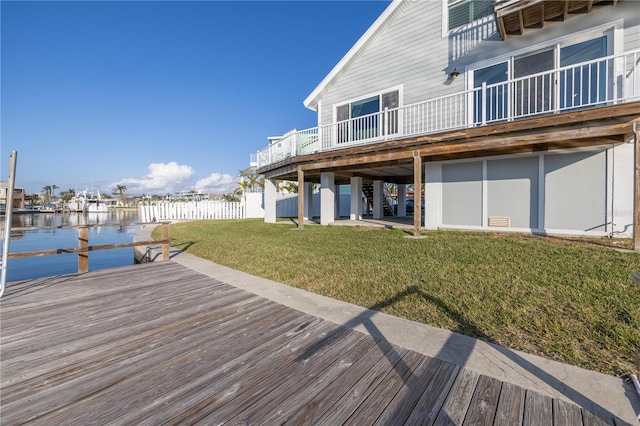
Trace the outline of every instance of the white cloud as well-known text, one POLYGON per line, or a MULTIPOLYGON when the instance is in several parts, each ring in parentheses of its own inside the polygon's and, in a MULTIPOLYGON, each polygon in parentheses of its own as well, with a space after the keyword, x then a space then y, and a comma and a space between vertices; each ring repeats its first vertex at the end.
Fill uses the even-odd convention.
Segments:
POLYGON ((139 193, 172 193, 183 190, 188 186, 188 179, 196 173, 190 166, 184 165, 180 165, 175 162, 165 163, 153 163, 148 166, 149 173, 146 176, 138 178, 127 178, 115 183, 114 185, 123 185, 127 187, 127 192, 132 194, 139 193))
POLYGON ((228 174, 213 173, 205 178, 201 179, 196 182, 195 189, 206 193, 221 194, 229 193, 238 186, 237 182, 234 177, 228 174))
POLYGON ((149 173, 143 177, 126 178, 112 184, 111 187, 118 185, 126 185, 128 194, 156 194, 161 195, 169 193, 172 194, 181 191, 197 190, 212 194, 226 194, 231 192, 238 186, 237 179, 233 176, 228 174, 212 173, 209 176, 197 181, 194 187, 193 180, 195 173, 193 168, 187 165, 181 165, 174 162, 167 163, 153 163, 148 166, 149 173))

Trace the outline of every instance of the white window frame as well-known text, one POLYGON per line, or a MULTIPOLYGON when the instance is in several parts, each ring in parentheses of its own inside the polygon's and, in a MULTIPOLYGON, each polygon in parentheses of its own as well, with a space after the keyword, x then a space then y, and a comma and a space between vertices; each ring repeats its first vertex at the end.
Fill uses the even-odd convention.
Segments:
POLYGON ((395 91, 398 91, 398 108, 401 108, 403 105, 403 85, 398 85, 390 88, 378 91, 368 93, 361 96, 354 97, 347 100, 334 103, 333 108, 333 123, 337 123, 337 108, 341 106, 373 97, 377 96, 380 97, 384 94, 395 91))
POLYGON ((479 23, 483 24, 491 21, 495 21, 495 16, 492 14, 472 22, 453 28, 448 28, 449 22, 449 7, 448 0, 441 0, 442 20, 441 19, 442 27, 442 38, 448 37, 453 31, 461 30, 463 31, 468 28, 471 28, 479 23))
MULTIPOLYGON (((510 79, 513 78, 513 64, 515 58, 521 57, 552 49, 554 50, 554 66, 557 67, 560 60, 560 48, 576 44, 603 36, 607 36, 607 51, 606 55, 614 55, 620 53, 623 49, 623 35, 620 33, 624 26, 623 20, 619 19, 605 24, 575 33, 566 35, 532 45, 525 48, 519 49, 488 59, 476 62, 465 67, 465 86, 468 91, 474 88, 474 72, 477 70, 506 62, 510 79)), ((467 117, 468 123, 474 123, 474 112, 473 108, 469 108, 467 117)), ((469 93, 468 104, 473 106, 473 94, 469 93)), ((443 0, 446 4, 447 0, 443 0)))
MULTIPOLYGON (((623 28, 624 23, 621 19, 575 33, 569 34, 523 48, 508 52, 492 58, 476 62, 465 67, 465 75, 467 75, 466 86, 468 89, 473 87, 473 81, 472 72, 476 70, 497 64, 501 62, 509 62, 514 57, 523 56, 547 49, 553 46, 558 46, 562 47, 575 44, 605 35, 609 36, 607 48, 608 50, 607 55, 614 55, 622 52, 622 35, 617 33, 623 28)), ((511 65, 509 69, 511 72, 511 65)))
MULTIPOLYGON (((395 136, 400 136, 402 133, 402 117, 403 95, 403 85, 398 85, 383 90, 367 93, 361 96, 351 98, 347 100, 334 103, 333 105, 332 118, 332 123, 337 124, 337 108, 349 104, 349 113, 351 108, 350 106, 352 103, 377 96, 382 101, 382 95, 391 92, 398 91, 398 118, 397 116, 398 124, 398 130, 395 136)), ((334 140, 338 141, 337 126, 333 132, 337 133, 333 135, 334 140)), ((348 120, 352 120, 350 116, 348 120)), ((382 105, 380 102, 380 108, 382 105)))

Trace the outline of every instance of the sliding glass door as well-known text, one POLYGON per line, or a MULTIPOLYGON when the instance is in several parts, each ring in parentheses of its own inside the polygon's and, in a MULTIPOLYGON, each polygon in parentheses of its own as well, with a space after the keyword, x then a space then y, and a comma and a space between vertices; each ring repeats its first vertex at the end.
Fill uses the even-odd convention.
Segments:
POLYGON ((517 117, 530 115, 552 110, 554 107, 554 86, 553 75, 547 72, 554 69, 554 50, 552 49, 533 54, 514 58, 513 63, 514 91, 514 113, 517 117))
POLYGON ((508 81, 509 71, 509 66, 508 62, 503 62, 488 67, 479 69, 474 71, 474 88, 479 88, 486 84, 486 94, 481 91, 474 92, 474 123, 478 124, 487 122, 498 121, 505 118, 509 115, 508 111, 509 105, 508 99, 507 86, 502 84, 494 85, 498 83, 502 83, 508 81))
POLYGON ((597 61, 607 55, 607 35, 573 44, 559 44, 531 53, 512 57, 496 64, 474 70, 472 75, 474 89, 483 88, 474 92, 472 120, 476 125, 529 116, 598 104, 606 101, 610 89, 609 85, 611 70, 607 61, 597 61))
POLYGON ((560 67, 568 67, 581 63, 592 61, 586 64, 560 71, 560 109, 579 107, 585 105, 591 105, 603 102, 607 99, 607 80, 608 70, 606 61, 592 62, 607 55, 607 38, 604 36, 599 38, 560 48, 560 67))

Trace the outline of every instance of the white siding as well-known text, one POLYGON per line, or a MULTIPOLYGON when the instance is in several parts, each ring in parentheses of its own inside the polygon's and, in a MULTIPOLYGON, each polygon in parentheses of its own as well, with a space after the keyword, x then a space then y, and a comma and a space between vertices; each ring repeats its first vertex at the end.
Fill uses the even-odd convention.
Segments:
POLYGON ((381 92, 393 87, 402 86, 401 105, 407 105, 447 94, 459 92, 465 89, 464 71, 468 66, 500 56, 507 56, 512 52, 530 49, 535 46, 550 44, 570 34, 586 32, 598 27, 602 30, 613 26, 615 22, 622 23, 623 40, 615 43, 627 50, 640 49, 640 10, 636 1, 621 1, 615 6, 595 7, 591 14, 573 15, 565 22, 546 22, 544 28, 530 30, 523 36, 514 36, 503 42, 496 31, 492 17, 442 36, 442 1, 432 0, 428 1, 407 1, 400 5, 379 29, 342 69, 320 94, 322 105, 318 123, 327 124, 334 121, 334 109, 337 104, 381 92), (454 81, 448 80, 448 75, 454 68, 463 74, 454 81))
POLYGON ((447 55, 434 55, 434 52, 447 52, 449 42, 441 37, 441 4, 435 0, 424 2, 404 2, 394 13, 387 22, 352 59, 325 90, 322 96, 323 107, 321 123, 333 123, 333 111, 336 104, 370 94, 380 92, 392 87, 403 85, 403 98, 400 103, 405 105, 447 93, 452 93, 460 90, 460 86, 451 88, 442 84, 447 78, 447 55))

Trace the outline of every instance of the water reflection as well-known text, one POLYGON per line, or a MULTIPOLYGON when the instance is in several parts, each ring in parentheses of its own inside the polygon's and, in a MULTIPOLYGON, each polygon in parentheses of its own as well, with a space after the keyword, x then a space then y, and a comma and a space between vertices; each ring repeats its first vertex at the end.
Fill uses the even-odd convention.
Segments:
MULTIPOLYGON (((89 225, 89 245, 99 245, 132 242, 134 236, 141 228, 137 210, 115 210, 108 213, 77 213, 73 212, 53 213, 14 214, 12 220, 12 228, 10 244, 10 253, 76 247, 78 243, 78 230, 74 226, 89 225)), ((77 254, 63 254, 16 259, 9 259, 7 263, 7 282, 27 279, 73 273, 77 272, 77 254)), ((133 248, 122 248, 91 252, 89 258, 89 269, 93 270, 133 264, 133 248)), ((0 225, 4 230, 4 216, 0 220, 0 225)))

